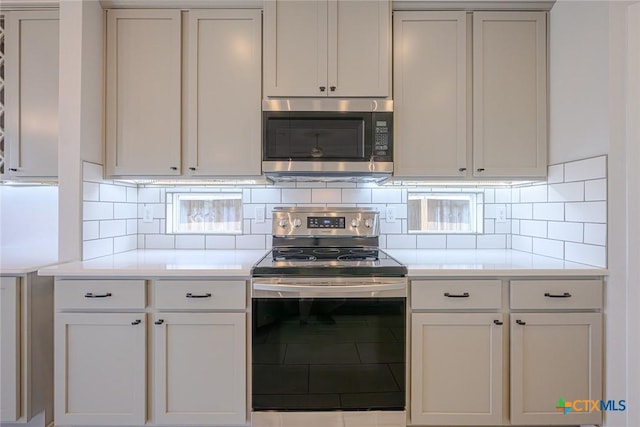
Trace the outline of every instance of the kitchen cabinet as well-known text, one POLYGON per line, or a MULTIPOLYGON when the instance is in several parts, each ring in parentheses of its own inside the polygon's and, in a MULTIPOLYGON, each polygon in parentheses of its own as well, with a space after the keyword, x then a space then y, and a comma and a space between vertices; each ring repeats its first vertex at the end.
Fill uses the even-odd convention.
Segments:
POLYGON ((568 402, 576 400, 602 400, 602 314, 598 312, 602 306, 602 283, 597 280, 568 281, 511 281, 511 423, 521 425, 571 425, 602 424, 602 411, 580 411, 572 410, 566 413, 556 408, 556 402, 561 398, 568 402), (536 311, 518 313, 519 310, 536 311))
POLYGON ((144 292, 145 282, 141 280, 55 280, 55 392, 56 425, 144 425, 146 418, 146 315, 144 311, 144 292), (138 311, 124 313, 117 310, 138 311))
POLYGON ((547 29, 545 12, 484 12, 419 11, 415 12, 397 12, 394 16, 394 104, 396 125, 394 138, 395 176, 413 178, 540 178, 546 176, 547 160, 547 29))
POLYGON ((499 309, 502 301, 502 283, 496 280, 412 281, 411 394, 411 425, 499 425, 503 420, 504 355, 506 347, 506 333, 504 329, 504 314, 497 312, 478 312, 499 309))
POLYGON ((32 272, 13 276, 0 276, 0 423, 14 425, 28 425, 35 415, 44 413, 43 418, 46 425, 50 424, 53 418, 53 282, 51 278, 37 276, 36 272, 32 272))
POLYGON ((264 4, 264 96, 269 97, 390 97, 391 6, 389 1, 366 1, 328 0, 301 2, 281 0, 268 0, 264 4))
POLYGON ((107 175, 112 176, 164 176, 179 175, 181 171, 181 10, 158 10, 146 9, 142 10, 107 10, 106 73, 106 153, 107 175))
POLYGON ((224 176, 255 176, 261 174, 261 33, 261 14, 259 10, 193 10, 188 12, 187 68, 187 112, 186 116, 187 130, 186 158, 187 174, 193 176, 213 175, 224 176))
POLYGON ((159 280, 154 283, 155 309, 153 331, 154 413, 154 424, 201 425, 233 425, 246 423, 246 285, 245 281, 177 280, 159 280))
POLYGON ((58 12, 50 11, 4 11, 4 89, 5 95, 3 104, 4 123, 0 127, 0 136, 4 131, 4 138, 0 137, 0 174, 2 179, 19 180, 46 180, 57 179, 58 127, 59 27, 58 12))

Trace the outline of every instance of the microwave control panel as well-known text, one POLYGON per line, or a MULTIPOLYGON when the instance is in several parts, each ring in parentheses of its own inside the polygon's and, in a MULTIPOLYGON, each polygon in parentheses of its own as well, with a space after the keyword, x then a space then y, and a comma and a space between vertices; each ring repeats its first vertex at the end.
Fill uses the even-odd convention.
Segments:
POLYGON ((387 156, 389 149, 389 132, 390 134, 389 123, 385 120, 376 120, 374 127, 374 154, 378 156, 387 156))

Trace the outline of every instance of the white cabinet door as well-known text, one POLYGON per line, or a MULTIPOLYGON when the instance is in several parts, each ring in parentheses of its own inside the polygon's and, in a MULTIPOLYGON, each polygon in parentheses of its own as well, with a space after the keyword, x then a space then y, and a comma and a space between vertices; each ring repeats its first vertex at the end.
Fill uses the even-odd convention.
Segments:
POLYGON ((4 177, 9 178, 32 178, 57 177, 58 129, 59 41, 59 29, 58 12, 46 11, 28 11, 24 12, 8 12, 5 18, 5 113, 5 154, 4 177))
POLYGON ((327 17, 328 5, 326 0, 312 1, 265 0, 264 8, 264 96, 269 97, 287 96, 291 97, 306 96, 326 96, 328 90, 327 85, 327 17))
POLYGON ((148 10, 107 10, 107 40, 106 145, 107 175, 114 176, 136 175, 141 176, 168 175, 180 175, 181 166, 181 10, 148 10))
POLYGON ((55 412, 56 425, 144 425, 146 417, 146 325, 144 313, 57 313, 55 321, 55 412))
POLYGON ((216 425, 220 424, 227 425, 245 424, 246 420, 246 330, 244 313, 164 313, 155 316, 153 328, 154 348, 154 381, 155 423, 185 425, 199 424, 216 425))
POLYGON ((545 177, 547 165, 547 66, 546 12, 475 12, 473 16, 473 146, 473 174, 478 177, 545 177))
POLYGON ((395 123, 394 146, 394 175, 402 177, 465 177, 467 168, 467 21, 465 12, 422 12, 395 12, 394 19, 394 116, 395 123))
POLYGON ((411 374, 412 379, 411 392, 411 423, 418 425, 497 425, 502 423, 503 391, 503 353, 505 349, 503 315, 496 313, 413 313, 412 317, 411 374))
POLYGON ((14 277, 1 277, 0 282, 0 422, 15 422, 20 416, 20 397, 21 393, 20 380, 20 326, 19 291, 18 279, 14 277))
MULTIPOLYGON (((602 315, 598 313, 511 313, 511 423, 521 425, 559 425, 602 424, 602 411, 582 411, 570 410, 565 414, 563 410, 556 408, 559 399, 569 402, 576 400, 602 400, 602 315)), ((582 409, 585 405, 577 405, 576 409, 582 409)))
POLYGON ((328 4, 328 95, 339 97, 389 97, 391 67, 390 59, 391 53, 391 7, 389 2, 376 0, 370 1, 330 0, 328 4))
POLYGON ((188 114, 186 167, 189 175, 247 176, 261 175, 261 14, 259 10, 201 10, 188 12, 188 71, 187 108, 188 114))

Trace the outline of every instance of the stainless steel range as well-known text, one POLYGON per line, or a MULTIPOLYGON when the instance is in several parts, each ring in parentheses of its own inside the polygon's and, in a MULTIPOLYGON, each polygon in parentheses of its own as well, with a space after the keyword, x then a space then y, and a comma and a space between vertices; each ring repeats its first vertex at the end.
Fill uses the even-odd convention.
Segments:
POLYGON ((327 417, 326 422, 346 417, 366 417, 375 425, 406 425, 405 367, 407 268, 379 248, 379 214, 376 210, 357 208, 277 208, 273 213, 273 249, 252 268, 252 425, 300 425, 305 415, 316 421, 318 416, 327 417))

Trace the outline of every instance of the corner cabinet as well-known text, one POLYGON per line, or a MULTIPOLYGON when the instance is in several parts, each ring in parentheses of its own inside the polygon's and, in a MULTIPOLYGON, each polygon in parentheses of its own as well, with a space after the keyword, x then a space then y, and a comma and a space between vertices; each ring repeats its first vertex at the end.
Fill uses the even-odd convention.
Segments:
POLYGON ((391 8, 390 1, 370 1, 331 0, 307 1, 266 0, 264 4, 264 97, 390 97, 391 8))
POLYGON ((397 12, 394 16, 394 105, 396 125, 395 132, 395 177, 472 178, 540 178, 546 176, 547 160, 547 30, 546 12, 480 12, 418 11, 414 12, 397 12))
POLYGON ((0 75, 0 84, 4 83, 5 98, 0 103, 4 108, 0 113, 0 117, 4 112, 4 125, 0 124, 0 167, 0 178, 5 179, 27 180, 58 179, 58 97, 59 75, 59 25, 58 12, 48 11, 4 11, 4 58, 0 58, 0 62, 4 62, 4 80, 0 75))

